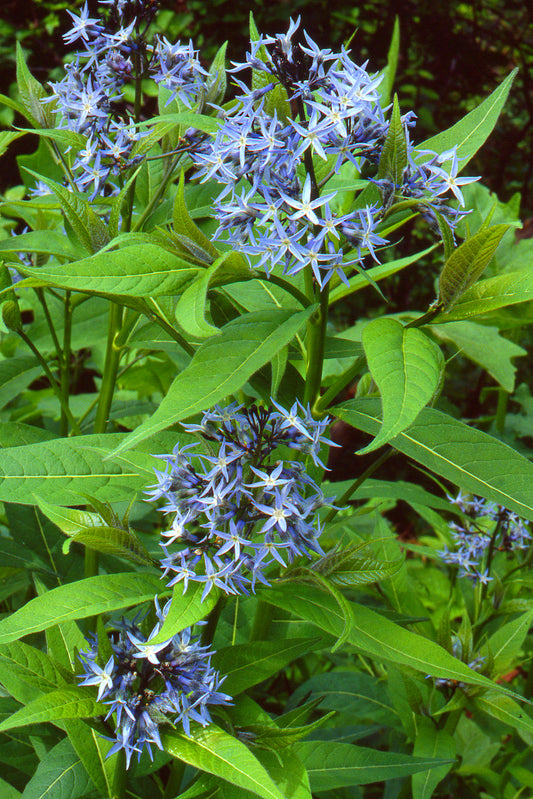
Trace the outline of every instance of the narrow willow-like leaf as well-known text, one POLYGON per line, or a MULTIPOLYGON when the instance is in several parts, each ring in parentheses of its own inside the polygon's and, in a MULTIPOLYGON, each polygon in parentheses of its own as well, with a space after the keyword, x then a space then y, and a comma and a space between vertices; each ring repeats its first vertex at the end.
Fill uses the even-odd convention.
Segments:
POLYGON ((406 328, 394 319, 382 318, 373 320, 364 329, 362 338, 369 369, 376 384, 380 390, 383 410, 383 424, 377 437, 368 445, 359 451, 359 455, 373 451, 389 441, 412 424, 424 406, 431 400, 437 389, 443 365, 443 356, 437 345, 421 330, 414 328, 406 328))
POLYGON ((407 146, 405 133, 401 119, 400 110, 397 95, 395 95, 390 123, 387 135, 380 158, 378 170, 378 179, 386 178, 396 185, 401 185, 403 181, 403 171, 407 163, 407 146))
POLYGON ((70 264, 49 266, 37 269, 20 265, 20 270, 24 275, 39 280, 41 284, 48 284, 67 289, 105 296, 157 297, 162 295, 178 293, 196 277, 198 268, 162 247, 150 244, 125 247, 111 252, 99 253, 89 258, 83 259, 70 264))
MULTIPOLYGON (((533 464, 526 458, 504 443, 437 410, 424 409, 410 429, 392 440, 391 446, 468 492, 476 494, 504 506, 529 520, 533 520, 533 464)), ((373 435, 379 433, 379 401, 370 398, 348 401, 335 408, 334 414, 353 426, 373 435)))
POLYGON ((79 149, 85 146, 87 142, 87 137, 80 133, 71 130, 50 128, 32 128, 24 130, 24 133, 32 133, 56 141, 64 146, 79 149))
POLYGON ((460 298, 451 310, 438 315, 434 320, 435 323, 441 323, 460 320, 488 313, 501 308, 533 300, 533 269, 525 268, 480 281, 468 289, 460 298))
POLYGON ((116 763, 111 759, 105 758, 113 743, 105 739, 92 727, 80 719, 64 720, 63 725, 73 748, 80 759, 87 773, 96 787, 101 797, 113 797, 113 782, 114 770, 116 763))
POLYGON ((249 791, 265 799, 285 799, 264 768, 244 744, 213 724, 203 728, 195 724, 191 728, 191 736, 176 732, 162 732, 161 739, 165 750, 175 757, 193 766, 223 779, 232 784, 249 791))
MULTIPOLYGON (((460 681, 489 688, 494 688, 493 682, 470 668, 431 640, 403 628, 371 609, 359 604, 351 603, 354 622, 348 633, 348 642, 359 650, 379 659, 408 666, 427 675, 460 681)), ((284 609, 324 630, 338 638, 344 629, 345 619, 336 601, 329 595, 310 586, 299 584, 285 584, 262 592, 261 599, 284 609)), ((501 691, 507 692, 505 688, 498 686, 501 691)))
POLYGON ((93 692, 84 688, 76 687, 63 687, 38 697, 0 723, 0 732, 18 727, 47 722, 55 722, 63 719, 96 717, 105 714, 107 710, 106 706, 96 701, 93 696, 93 692))
POLYGON ((413 775, 412 780, 412 799, 431 799, 435 788, 451 769, 456 755, 456 746, 454 738, 444 729, 438 729, 432 719, 416 716, 417 733, 413 752, 414 756, 450 760, 449 764, 430 769, 426 772, 413 775))
POLYGON ((382 751, 336 742, 311 741, 295 744, 295 750, 306 766, 313 792, 317 792, 357 785, 362 785, 406 776, 445 764, 449 761, 438 759, 413 757, 409 755, 382 751))
POLYGON ((491 691, 479 695, 474 699, 474 703, 478 708, 494 718, 516 729, 521 730, 529 734, 533 734, 533 720, 528 714, 525 709, 510 697, 491 691))
POLYGON ((42 102, 47 96, 47 92, 39 82, 33 77, 24 60, 23 50, 19 41, 16 41, 16 72, 17 86, 20 99, 24 108, 23 114, 33 126, 38 127, 52 128, 54 123, 54 118, 49 105, 42 102))
POLYGON ((86 796, 93 791, 94 786, 79 757, 74 750, 70 741, 66 737, 49 750, 40 761, 35 772, 24 788, 23 799, 75 799, 86 796))
POLYGON ((280 641, 254 641, 252 645, 247 644, 230 646, 217 650, 212 660, 213 664, 225 677, 223 690, 233 696, 266 679, 279 671, 294 660, 310 651, 319 639, 313 638, 294 638, 280 641))
POLYGON ((497 678, 516 662, 533 620, 533 610, 529 610, 516 618, 504 624, 492 634, 479 651, 480 656, 490 657, 493 664, 491 675, 497 678))
POLYGON ((145 601, 151 601, 155 595, 168 595, 171 590, 163 588, 159 576, 149 574, 129 572, 116 574, 98 575, 60 586, 32 599, 7 618, 0 620, 0 644, 16 640, 20 637, 44 630, 48 627, 68 620, 85 618, 139 604, 145 601))
POLYGON ((492 258, 505 232, 509 229, 509 225, 502 224, 484 229, 457 247, 445 263, 439 279, 439 290, 438 303, 443 306, 445 311, 451 308, 458 300, 465 291, 477 281, 492 258))
POLYGON ((518 70, 514 69, 500 85, 476 108, 447 130, 443 131, 420 144, 418 148, 420 155, 414 155, 417 161, 427 160, 427 155, 423 154, 424 149, 440 153, 457 146, 457 153, 461 171, 465 167, 489 136, 495 125, 509 93, 513 81, 518 70))
POLYGON ((383 81, 380 86, 380 101, 382 108, 386 107, 389 103, 393 88, 398 64, 400 41, 400 28, 399 17, 396 15, 392 35, 387 56, 387 64, 383 71, 383 81))
POLYGON ((154 415, 129 436, 117 449, 116 454, 158 431, 209 407, 229 395, 239 390, 249 378, 275 355, 278 350, 287 345, 301 328, 316 308, 312 306, 304 311, 276 310, 246 314, 230 322, 222 328, 221 334, 206 341, 196 352, 189 366, 178 375, 154 415))

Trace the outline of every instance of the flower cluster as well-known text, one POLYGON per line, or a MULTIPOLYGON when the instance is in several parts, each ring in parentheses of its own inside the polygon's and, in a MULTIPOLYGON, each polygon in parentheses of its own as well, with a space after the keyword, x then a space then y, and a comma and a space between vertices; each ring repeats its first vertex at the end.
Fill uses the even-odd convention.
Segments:
POLYGON ((316 465, 322 466, 317 454, 321 443, 331 443, 323 436, 328 420, 317 421, 297 403, 288 412, 275 402, 273 407, 261 408, 254 405, 248 408, 233 404, 224 409, 217 406, 204 414, 200 424, 183 425, 188 432, 199 433, 210 449, 211 455, 198 451, 198 445, 176 446, 172 454, 160 456, 166 463, 165 471, 156 470, 157 482, 148 493, 151 500, 164 499, 163 512, 173 514, 171 527, 162 534, 166 541, 162 545, 165 556, 161 562, 165 575, 172 574, 169 586, 183 581, 185 591, 190 580, 205 583, 203 598, 215 585, 230 594, 253 591, 257 579, 266 584, 265 570, 276 561, 284 567, 297 556, 308 556, 310 552, 323 553, 317 541, 320 531, 317 510, 327 502, 322 493, 301 462, 279 460, 273 455, 280 445, 309 455, 316 465), (177 551, 168 551, 172 544, 178 545, 177 551))
POLYGON ((156 600, 156 611, 158 622, 146 638, 135 620, 124 619, 113 625, 109 636, 112 653, 103 668, 98 663, 99 652, 98 639, 94 636, 89 649, 79 654, 85 673, 79 676, 80 685, 98 686, 98 699, 110 707, 106 719, 116 712, 116 735, 108 757, 123 748, 128 768, 133 753, 137 752, 139 759, 145 747, 152 758, 152 744, 163 750, 158 727, 163 722, 182 725, 185 732, 189 735, 191 719, 205 726, 212 721, 207 705, 227 704, 232 698, 218 690, 222 681, 210 663, 212 652, 191 635, 191 629, 187 628, 163 643, 155 644, 150 643, 160 630, 170 603, 161 610, 156 600))
POLYGON ((119 107, 125 83, 149 74, 171 92, 169 100, 177 96, 190 108, 192 98, 202 91, 205 73, 191 45, 173 45, 163 37, 155 37, 154 44, 148 45, 143 38, 157 8, 157 3, 140 0, 100 0, 100 4, 112 6, 106 21, 90 17, 87 5, 77 14, 68 10, 74 24, 63 37, 66 43, 81 42, 82 49, 72 63, 66 65, 66 75, 61 81, 51 84, 52 96, 44 100, 54 102, 54 109, 58 114, 58 127, 84 134, 87 143, 78 153, 73 165, 76 188, 91 191, 93 198, 105 186, 111 175, 118 175, 138 163, 142 157, 134 155, 134 145, 147 133, 138 127, 124 105, 119 107))
POLYGON ((253 266, 263 266, 268 274, 279 263, 284 274, 292 275, 310 265, 320 287, 327 283, 334 274, 346 282, 345 269, 351 265, 359 269, 368 252, 377 261, 375 249, 388 242, 375 231, 385 210, 389 209, 394 199, 417 199, 422 213, 434 223, 436 210, 447 215, 452 225, 461 213, 447 206, 441 196, 451 190, 462 203, 459 186, 477 178, 457 178, 458 160, 455 149, 439 155, 431 152, 423 163, 416 160, 408 129, 415 122, 412 111, 403 117, 408 159, 401 185, 395 185, 388 179, 376 179, 384 204, 375 203, 339 213, 339 190, 328 191, 327 181, 351 163, 351 169, 342 173, 354 178, 364 170, 374 171, 379 162, 390 124, 384 118, 378 89, 382 78, 353 63, 344 47, 339 53, 323 50, 304 32, 305 44, 294 41, 300 20, 291 23, 288 33, 274 37, 260 36, 248 53, 246 63, 237 65, 234 73, 249 66, 254 69, 253 89, 236 79, 242 92, 224 115, 224 121, 215 138, 192 155, 204 180, 213 177, 225 186, 217 200, 218 236, 226 234, 232 245, 243 250, 253 266), (323 185, 328 193, 319 195, 323 185))
POLYGON ((456 498, 448 497, 466 516, 461 523, 451 522, 449 524, 454 545, 453 551, 447 548, 439 553, 443 560, 460 568, 459 576, 467 576, 476 582, 486 583, 491 580, 489 556, 498 551, 508 552, 527 549, 531 546, 532 538, 527 522, 512 511, 481 498, 465 496, 459 492, 456 498))

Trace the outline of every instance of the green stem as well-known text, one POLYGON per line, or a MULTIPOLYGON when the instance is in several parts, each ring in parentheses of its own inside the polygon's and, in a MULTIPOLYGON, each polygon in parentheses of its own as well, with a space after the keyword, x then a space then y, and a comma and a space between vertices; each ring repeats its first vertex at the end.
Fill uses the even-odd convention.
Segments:
POLYGON ((162 317, 155 312, 148 308, 144 312, 149 320, 155 322, 164 330, 190 355, 194 355, 195 350, 183 336, 177 331, 162 317))
POLYGON ((267 281, 274 284, 291 294, 304 308, 306 308, 313 304, 314 300, 310 299, 295 286, 281 277, 273 274, 270 274, 267 281))
POLYGON ((110 303, 107 344, 103 375, 95 421, 94 430, 95 433, 105 433, 107 426, 107 421, 112 402, 118 368, 122 350, 115 346, 116 342, 116 338, 121 328, 122 314, 122 308, 114 303, 110 303))
POLYGON ((500 387, 498 390, 498 398, 495 422, 496 428, 499 434, 503 436, 505 429, 506 416, 509 397, 509 393, 500 387))
POLYGON ((173 159, 171 165, 167 166, 161 182, 150 199, 147 205, 136 221, 132 231, 135 232, 141 230, 144 223, 151 213, 157 203, 166 190, 169 182, 173 176, 181 158, 181 154, 173 159))
POLYGON ((251 632, 249 642, 266 640, 274 617, 275 610, 274 606, 269 603, 259 600, 256 609, 251 632))
MULTIPOLYGON (((71 352, 72 316, 72 309, 70 301, 71 292, 67 290, 65 294, 64 326, 63 337, 62 365, 61 370, 61 391, 67 406, 69 405, 70 393, 70 380, 71 376, 70 372, 71 352)), ((62 435, 66 436, 68 432, 68 420, 62 408, 61 427, 62 435)))
POLYGON ((125 792, 127 775, 126 768, 125 754, 124 750, 119 750, 116 754, 116 758, 111 795, 112 799, 123 799, 125 792))
POLYGON ((434 305, 424 314, 405 325, 405 328, 417 328, 430 323, 438 314, 442 312, 442 305, 434 305))
POLYGON ((77 435, 81 434, 78 424, 72 414, 64 398, 61 390, 46 361, 30 339, 22 329, 16 329, 18 334, 31 350, 39 361, 45 373, 49 380, 50 384, 60 403, 61 408, 70 423, 73 433, 77 435))
POLYGON ((201 643, 205 646, 209 646, 212 644, 220 616, 227 602, 227 596, 222 594, 219 598, 214 608, 209 614, 207 618, 207 624, 204 626, 201 637, 201 643))
POLYGON ((163 794, 163 799, 173 799, 178 796, 178 792, 182 782, 185 769, 185 762, 175 758, 170 764, 170 773, 163 794))
MULTIPOLYGON (((339 506, 342 507, 352 496, 362 484, 367 479, 384 463, 395 453, 395 449, 389 448, 362 473, 337 501, 339 506)), ((338 510, 333 507, 326 516, 324 520, 324 524, 329 523, 335 516, 338 510)))
POLYGON ((320 307, 310 320, 308 324, 307 349, 307 359, 306 382, 304 396, 304 405, 309 404, 312 408, 319 394, 321 384, 324 355, 325 340, 328 320, 329 300, 329 284, 325 284, 319 292, 320 307))

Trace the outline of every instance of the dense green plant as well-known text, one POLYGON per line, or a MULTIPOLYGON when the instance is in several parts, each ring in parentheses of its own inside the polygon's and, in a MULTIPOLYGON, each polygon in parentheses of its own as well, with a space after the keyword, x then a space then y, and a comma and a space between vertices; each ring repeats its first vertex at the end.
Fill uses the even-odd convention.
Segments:
POLYGON ((1 133, 2 148, 30 133, 40 141, 35 153, 18 159, 24 186, 10 188, 3 203, 0 464, 2 610, 0 648, 2 785, 7 795, 217 797, 401 797, 460 796, 519 797, 531 784, 530 654, 533 467, 528 457, 533 407, 528 386, 515 387, 514 358, 526 354, 510 332, 528 328, 533 292, 529 244, 514 238, 519 202, 500 203, 474 178, 460 174, 493 130, 515 75, 446 131, 418 144, 414 117, 391 95, 400 45, 396 28, 383 74, 371 75, 347 53, 321 48, 291 19, 287 33, 261 37, 250 19, 251 46, 245 62, 226 71, 224 46, 207 67, 193 47, 152 33, 157 3, 115 0, 74 13, 65 41, 82 49, 61 78, 44 87, 31 75, 19 48, 17 61, 19 100, 1 97, 30 127, 1 133), (466 364, 488 375, 485 390, 497 394, 497 410, 470 424, 454 394, 466 364), (390 314, 386 305, 387 280, 402 273, 435 289, 423 308, 407 304, 390 314), (331 309, 361 296, 380 299, 375 314, 368 299, 355 323, 335 331, 331 309), (434 239, 424 250, 397 254, 402 232, 416 218, 434 239), (357 476, 330 482, 326 466, 342 448, 357 476), (404 476, 407 462, 422 470, 421 478, 383 479, 380 469, 404 476), (440 260, 438 280, 421 265, 429 253, 440 260))

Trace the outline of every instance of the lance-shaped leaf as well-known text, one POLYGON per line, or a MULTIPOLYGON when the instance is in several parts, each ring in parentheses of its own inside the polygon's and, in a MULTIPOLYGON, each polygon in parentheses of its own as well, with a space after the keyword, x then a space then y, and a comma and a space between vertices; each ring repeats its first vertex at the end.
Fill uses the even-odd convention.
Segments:
POLYGON ((383 424, 377 437, 366 447, 360 450, 359 454, 373 451, 389 441, 412 424, 424 406, 431 400, 437 389, 443 364, 443 356, 438 346, 421 330, 414 328, 406 328, 394 319, 383 318, 372 321, 364 328, 362 340, 371 374, 381 393, 383 412, 383 424))
POLYGON ((58 256, 70 260, 75 260, 83 257, 85 253, 80 249, 76 249, 66 235, 58 231, 50 230, 38 230, 25 233, 0 241, 0 252, 5 253, 15 253, 20 252, 41 254, 58 256))
POLYGON ((505 223, 484 229, 466 241, 456 248, 446 262, 439 278, 439 291, 438 302, 447 311, 454 305, 465 291, 477 281, 492 258, 501 239, 510 226, 505 223))
POLYGON ((72 675, 62 668, 46 653, 21 641, 15 641, 0 646, 0 681, 5 689, 19 702, 24 704, 64 684, 68 679, 72 679, 72 675))
MULTIPOLYGON (((514 511, 526 519, 533 520, 533 463, 504 443, 437 410, 424 409, 409 430, 399 435, 390 442, 393 447, 466 491, 483 497, 514 511)), ((378 434, 381 424, 379 402, 371 397, 344 402, 333 410, 334 414, 356 428, 374 435, 378 434)))
POLYGON ((490 691, 475 698, 474 703, 478 708, 492 717, 501 721, 518 730, 521 730, 531 735, 533 732, 533 720, 525 709, 510 697, 491 691, 490 691))
POLYGON ((220 254, 208 237, 203 233, 190 216, 185 200, 184 183, 184 174, 182 171, 173 209, 173 225, 175 233, 183 235, 195 242, 200 247, 214 259, 218 258, 220 254))
MULTIPOLYGON (((403 628, 376 612, 362 605, 351 602, 352 624, 348 630, 347 641, 358 649, 380 660, 407 666, 428 675, 455 680, 488 688, 495 688, 494 683, 486 677, 474 671, 433 641, 403 628)), ((261 599, 284 609, 337 637, 344 633, 345 621, 343 612, 334 598, 313 586, 290 584, 282 584, 261 592, 261 599)), ((510 693, 504 687, 496 687, 504 693, 510 693)))
POLYGON ((427 155, 423 154, 424 149, 440 153, 457 146, 457 153, 461 171, 465 167, 489 136, 493 129, 509 93, 513 81, 518 70, 514 69, 508 76, 479 106, 469 113, 450 128, 421 143, 417 149, 422 153, 414 158, 418 161, 427 160, 427 155))
MULTIPOLYGON (((12 131, 2 131, 0 134, 0 156, 2 156, 7 150, 12 142, 21 137, 25 135, 25 131, 18 132, 12 131)), ((2 97, 0 94, 0 102, 2 97)))
POLYGON ((231 784, 249 791, 265 799, 284 799, 283 795, 274 783, 266 770, 244 744, 212 723, 205 728, 192 723, 190 736, 176 732, 162 732, 161 738, 165 751, 185 762, 201 770, 217 776, 231 784))
POLYGON ((38 127, 52 128, 54 123, 54 117, 49 105, 42 102, 47 96, 47 92, 43 87, 33 76, 25 63, 22 48, 19 41, 16 42, 16 75, 18 92, 24 109, 23 114, 33 126, 38 127))
POLYGON ((401 119, 400 111, 397 96, 395 95, 390 123, 387 135, 380 158, 378 170, 378 179, 388 179, 395 185, 401 185, 403 182, 403 171, 407 163, 407 146, 405 133, 401 119))
POLYGON ((123 558, 140 565, 152 565, 152 559, 147 550, 131 529, 107 524, 100 514, 82 510, 54 505, 38 497, 38 505, 45 515, 66 535, 71 539, 93 550, 123 558))
POLYGON ((434 319, 434 323, 456 321, 488 313, 498 309, 533 300, 533 270, 529 268, 524 268, 480 281, 468 289, 460 298, 453 308, 444 313, 440 314, 434 319))
POLYGON ((16 640, 20 637, 44 630, 51 626, 68 620, 85 618, 139 604, 145 601, 151 601, 155 595, 168 595, 171 589, 164 589, 159 577, 148 573, 130 573, 99 575, 75 582, 62 585, 32 599, 14 613, 0 621, 0 644, 16 640))
POLYGON ((39 281, 40 285, 50 284, 61 288, 109 297, 131 296, 145 298, 177 293, 192 281, 198 273, 198 268, 160 246, 147 243, 108 252, 100 253, 73 263, 62 265, 53 265, 37 269, 20 265, 20 272, 39 281))
POLYGON ((313 792, 328 791, 338 788, 373 783, 406 776, 445 764, 450 761, 431 758, 414 757, 410 755, 376 750, 344 743, 321 741, 312 741, 295 744, 295 750, 306 766, 313 792))
MULTIPOLYGON (((30 383, 42 374, 43 368, 39 361, 33 355, 24 355, 7 358, 0 361, 0 408, 2 408, 18 396, 20 392, 27 388, 30 383)), ((7 446, 4 442, 2 446, 7 446)))
POLYGON ((57 722, 63 719, 96 717, 105 714, 107 710, 106 706, 96 701, 92 691, 79 687, 64 687, 38 697, 0 723, 0 732, 18 727, 47 722, 57 722))
POLYGON ((175 379, 154 415, 133 432, 117 449, 117 453, 135 444, 156 432, 197 412, 201 411, 240 389, 249 378, 274 356, 280 349, 288 344, 315 310, 315 305, 303 311, 279 309, 246 314, 230 322, 222 328, 220 335, 209 339, 199 347, 190 364, 175 379))
POLYGON ((413 774, 412 783, 413 799, 430 799, 436 787, 451 769, 456 753, 456 746, 454 738, 444 729, 438 729, 431 718, 426 718, 416 715, 416 738, 413 752, 414 756, 423 757, 440 758, 450 760, 449 764, 430 769, 424 773, 413 774))

